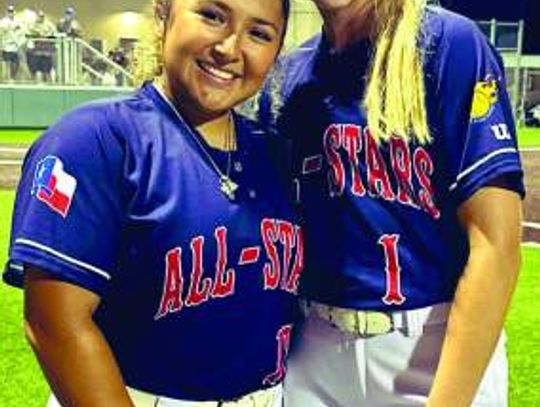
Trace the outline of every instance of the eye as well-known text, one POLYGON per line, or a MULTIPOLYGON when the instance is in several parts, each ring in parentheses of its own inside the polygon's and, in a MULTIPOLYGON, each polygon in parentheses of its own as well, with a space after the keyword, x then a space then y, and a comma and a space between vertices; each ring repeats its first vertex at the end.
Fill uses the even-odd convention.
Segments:
POLYGON ((218 9, 209 7, 201 9, 198 13, 204 21, 212 25, 221 25, 226 22, 227 17, 225 13, 218 9))
POLYGON ((252 28, 249 32, 251 37, 255 39, 255 40, 259 42, 270 43, 274 40, 274 35, 268 30, 267 30, 263 28, 255 27, 256 28, 252 28))

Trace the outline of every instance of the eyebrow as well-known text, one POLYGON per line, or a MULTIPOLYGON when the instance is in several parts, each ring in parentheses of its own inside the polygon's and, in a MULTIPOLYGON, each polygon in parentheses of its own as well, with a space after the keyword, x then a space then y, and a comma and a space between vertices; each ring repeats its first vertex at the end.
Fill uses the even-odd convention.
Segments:
POLYGON ((253 20, 256 24, 272 27, 276 32, 279 32, 279 29, 277 25, 267 20, 260 18, 254 17, 253 20))
MULTIPOLYGON (((279 31, 279 27, 275 24, 272 22, 260 17, 251 17, 252 21, 257 24, 260 25, 268 26, 272 28, 278 33, 279 31)), ((218 0, 203 0, 198 3, 207 3, 205 2, 211 3, 229 12, 231 11, 231 7, 223 2, 218 0)), ((248 1, 250 0, 245 0, 248 1)))

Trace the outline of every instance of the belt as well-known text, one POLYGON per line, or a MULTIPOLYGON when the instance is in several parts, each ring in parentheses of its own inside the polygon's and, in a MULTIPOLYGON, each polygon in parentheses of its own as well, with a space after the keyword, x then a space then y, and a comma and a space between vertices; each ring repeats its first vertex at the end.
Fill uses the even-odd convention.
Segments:
POLYGON ((273 407, 278 399, 282 397, 282 385, 280 384, 270 388, 258 390, 243 396, 237 399, 228 401, 195 401, 175 399, 156 395, 128 387, 128 392, 133 402, 136 407, 273 407))
POLYGON ((333 326, 343 332, 352 334, 361 338, 367 338, 390 333, 396 330, 401 330, 410 335, 420 335, 427 325, 441 324, 446 323, 450 307, 450 303, 441 303, 426 307, 410 310, 403 310, 386 312, 380 311, 367 311, 338 307, 316 302, 303 300, 303 308, 306 315, 314 313, 319 317, 327 321, 333 326))

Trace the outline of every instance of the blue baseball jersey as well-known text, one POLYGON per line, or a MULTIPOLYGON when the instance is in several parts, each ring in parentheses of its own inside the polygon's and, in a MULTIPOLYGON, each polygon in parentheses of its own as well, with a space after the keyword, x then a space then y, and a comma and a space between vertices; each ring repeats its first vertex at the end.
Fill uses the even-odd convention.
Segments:
POLYGON ((148 83, 131 96, 87 105, 68 113, 33 145, 24 162, 22 178, 17 192, 6 281, 21 284, 21 265, 28 264, 45 269, 56 278, 82 287, 102 297, 94 318, 110 344, 127 385, 159 395, 190 400, 225 400, 277 384, 283 379, 285 358, 296 311, 295 295, 302 266, 302 235, 291 204, 268 150, 268 136, 253 123, 240 115, 235 115, 237 150, 231 154, 231 177, 240 187, 232 201, 221 192, 217 174, 195 138, 209 151, 216 163, 227 165, 228 153, 211 149, 197 132, 183 120, 153 84, 148 83))
POLYGON ((368 40, 362 40, 339 52, 331 49, 324 35, 317 35, 281 61, 259 98, 259 116, 267 125, 274 126, 292 145, 291 151, 295 190, 305 220, 306 270, 302 279, 301 290, 307 297, 328 304, 350 308, 379 310, 412 309, 451 300, 468 256, 468 241, 456 215, 459 206, 481 188, 495 183, 523 195, 522 170, 509 98, 505 90, 505 78, 500 58, 473 22, 441 8, 429 7, 426 12, 420 45, 423 51, 428 123, 434 141, 426 145, 392 136, 388 142, 376 143, 369 130, 362 102, 372 49, 368 40))

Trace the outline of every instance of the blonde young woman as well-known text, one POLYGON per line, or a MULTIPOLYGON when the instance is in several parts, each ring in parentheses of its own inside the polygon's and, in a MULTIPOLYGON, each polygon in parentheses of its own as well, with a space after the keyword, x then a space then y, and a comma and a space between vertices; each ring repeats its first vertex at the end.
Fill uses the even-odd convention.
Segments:
POLYGON ((66 114, 35 143, 27 157, 17 195, 6 281, 21 285, 24 279, 26 333, 55 396, 49 400, 49 406, 224 407, 242 406, 279 407, 291 329, 297 312, 295 295, 302 266, 302 242, 297 220, 269 153, 266 134, 252 122, 231 110, 258 90, 282 46, 289 6, 288 0, 164 0, 155 4, 159 27, 159 75, 129 96, 86 105, 66 114))
POLYGON ((287 407, 415 406, 446 407, 507 405, 507 368, 504 336, 501 331, 519 271, 522 171, 501 60, 472 21, 438 7, 427 6, 425 0, 314 0, 324 19, 323 31, 282 61, 281 66, 260 99, 260 118, 272 122, 292 141, 294 187, 305 224, 306 269, 300 284, 307 318, 291 350, 285 400, 287 407))

